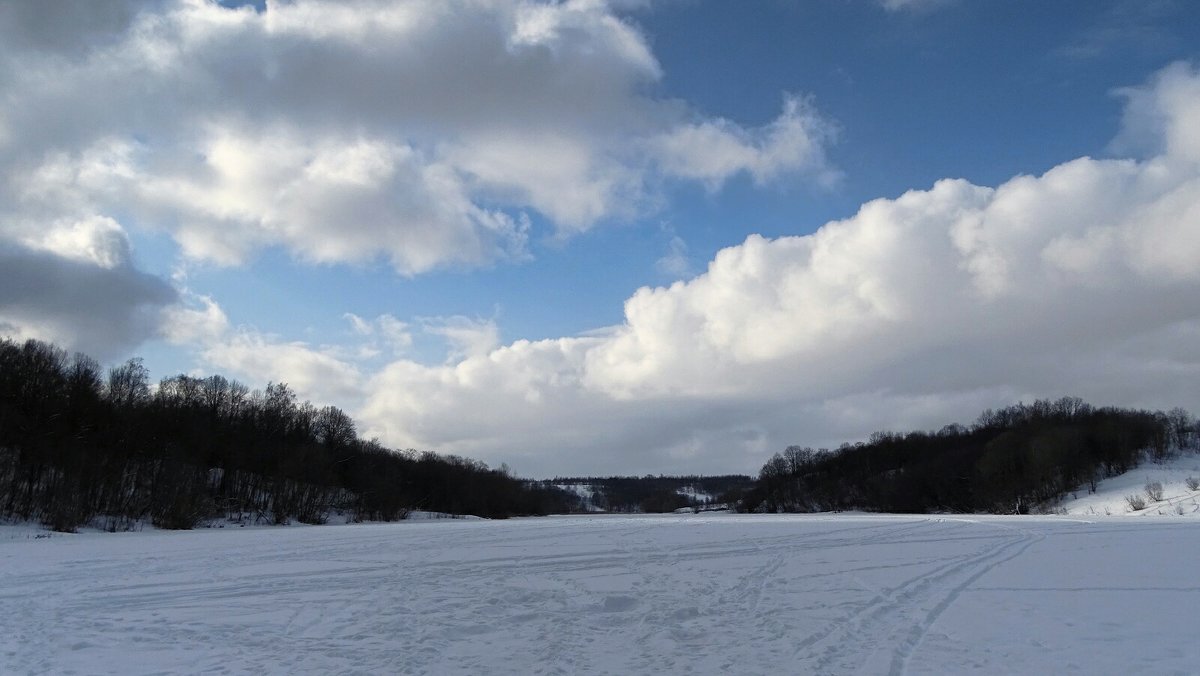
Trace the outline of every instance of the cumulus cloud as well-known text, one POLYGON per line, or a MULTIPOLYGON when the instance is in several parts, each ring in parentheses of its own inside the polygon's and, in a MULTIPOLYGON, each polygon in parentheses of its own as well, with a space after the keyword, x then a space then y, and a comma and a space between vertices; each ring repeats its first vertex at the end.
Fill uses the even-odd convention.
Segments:
POLYGON ((783 173, 805 170, 816 175, 822 183, 829 184, 836 180, 838 173, 828 168, 824 153, 824 147, 835 134, 835 127, 817 113, 809 103, 795 96, 787 96, 781 116, 761 129, 747 130, 727 120, 717 119, 679 126, 653 139, 653 153, 667 175, 700 181, 716 190, 726 179, 743 172, 748 173, 759 184, 766 183, 783 173))
POLYGON ((501 212, 482 209, 472 203, 463 184, 452 168, 422 159, 410 146, 360 139, 311 139, 299 132, 234 133, 224 128, 205 143, 204 168, 185 167, 178 175, 161 172, 138 179, 134 201, 165 213, 188 213, 193 220, 178 233, 186 255, 230 264, 243 262, 250 253, 267 244, 283 244, 305 259, 317 262, 361 261, 384 252, 398 271, 412 275, 449 262, 477 264, 520 251, 524 246, 526 223, 501 212))
MULTIPOLYGON (((78 247, 68 248, 76 255, 62 256, 50 251, 0 243, 0 334, 14 339, 35 338, 54 342, 67 349, 83 351, 102 359, 114 358, 159 333, 159 312, 177 302, 177 292, 163 280, 137 271, 112 250, 98 250, 90 237, 82 237, 78 247), (100 259, 102 265, 88 258, 93 255, 100 259)), ((67 249, 69 243, 57 242, 67 249)))
POLYGON ((125 230, 117 223, 108 217, 90 217, 79 221, 50 223, 49 227, 28 232, 21 238, 24 245, 32 249, 46 251, 68 259, 90 263, 104 269, 110 270, 130 264, 131 252, 125 230))
POLYGON ((351 313, 346 313, 344 317, 350 323, 355 334, 368 338, 369 342, 365 345, 360 346, 359 354, 371 357, 381 354, 381 345, 387 349, 390 353, 398 355, 407 351, 413 345, 413 338, 409 324, 400 320, 389 314, 380 315, 373 320, 368 320, 351 313))
POLYGON ((286 382, 301 399, 309 399, 353 409, 358 406, 362 392, 363 374, 357 366, 340 354, 338 349, 314 347, 300 341, 288 341, 247 329, 238 329, 209 344, 200 354, 205 362, 219 371, 231 373, 252 383, 286 382))
MULTIPOLYGON (((1200 158, 1189 131, 1199 125, 1200 72, 1179 64, 1123 94, 1131 101, 1126 131, 1140 124, 1159 141, 1158 152, 1135 159, 1074 159, 1037 176, 1021 175, 993 188, 949 179, 899 197, 868 202, 849 218, 828 223, 810 235, 772 239, 756 236, 719 252, 702 275, 664 287, 641 289, 626 301, 623 324, 577 337, 500 344, 495 321, 456 317, 422 322, 422 328, 451 342, 451 360, 431 366, 400 355, 378 370, 362 369, 354 359, 325 348, 238 333, 207 352, 214 363, 274 380, 302 378, 299 389, 317 400, 348 401, 364 432, 395 446, 453 451, 535 475, 691 471, 754 471, 771 452, 791 443, 831 446, 883 429, 935 428, 952 421, 969 422, 982 408, 1071 393, 1102 404, 1194 408, 1200 393, 1200 158)), ((349 319, 364 337, 377 330, 371 321, 349 319)))
POLYGON ((162 337, 172 344, 179 345, 209 344, 219 340, 225 336, 231 326, 224 311, 214 299, 208 296, 185 293, 180 302, 163 308, 161 323, 162 337))
POLYGON ((587 337, 513 343, 439 367, 396 361, 366 383, 365 426, 402 445, 447 448, 546 472, 575 472, 753 469, 772 450, 790 443, 835 444, 883 428, 933 427, 1020 399, 1071 393, 1102 403, 1168 407, 1200 400, 1200 180, 1200 157, 1192 138, 1200 123, 1200 76, 1192 66, 1176 64, 1142 87, 1130 89, 1126 132, 1140 124, 1159 141, 1158 152, 1136 159, 1075 159, 1038 176, 1018 176, 994 188, 946 179, 927 189, 867 203, 851 218, 828 223, 811 235, 770 239, 754 236, 719 253, 701 276, 666 287, 641 289, 625 303, 625 322, 614 330, 587 337))
POLYGON ((480 319, 456 315, 447 317, 425 318, 421 321, 423 329, 426 333, 443 338, 449 347, 447 360, 453 362, 472 357, 486 355, 500 345, 499 327, 493 319, 480 319))
MULTIPOLYGON (((178 243, 185 267, 195 261, 244 266, 265 248, 282 248, 306 263, 330 264, 387 261, 401 275, 527 259, 532 222, 547 223, 557 238, 580 233, 605 220, 634 218, 656 204, 654 191, 665 177, 719 185, 729 173, 747 172, 764 181, 785 172, 818 170, 823 163, 816 111, 794 106, 760 129, 716 120, 735 158, 707 167, 702 177, 671 169, 678 156, 656 141, 711 123, 700 111, 653 94, 662 71, 642 33, 606 2, 298 0, 229 8, 210 0, 65 1, 50 4, 18 1, 0 5, 0 243, 9 264, 5 274, 31 274, 6 290, 0 328, 5 335, 41 337, 113 356, 156 334, 176 344, 214 344, 235 334, 216 304, 135 270, 127 232, 166 232, 178 243), (87 290, 68 289, 69 280, 95 279, 87 290)), ((498 344, 495 325, 465 326, 456 320, 422 327, 450 342, 453 355, 474 355, 498 344)), ((379 317, 359 354, 402 354, 412 343, 404 323, 379 317)), ((243 351, 228 350, 219 361, 262 373, 243 351)))
POLYGON ((1177 62, 1157 73, 1148 85, 1118 89, 1117 94, 1126 100, 1126 104, 1122 120, 1122 130, 1112 144, 1115 151, 1153 156, 1162 155, 1188 161, 1200 161, 1200 133, 1194 121, 1200 116, 1200 78, 1194 65, 1184 62, 1177 62))
MULTIPOLYGON (((132 267, 125 227, 169 231, 189 258, 239 265, 265 247, 282 246, 304 260, 325 263, 386 259, 402 274, 523 257, 535 211, 564 236, 646 209, 663 180, 695 181, 714 190, 738 174, 762 184, 792 171, 824 182, 836 177, 823 155, 834 131, 802 98, 789 97, 776 120, 749 125, 713 118, 652 94, 662 73, 643 35, 600 2, 271 2, 264 11, 182 1, 108 7, 95 22, 70 20, 71 5, 0 8, 0 86, 0 329, 90 349, 129 346, 157 332, 180 344, 199 344, 206 364, 254 382, 287 381, 305 398, 342 405, 388 444, 466 453, 531 474, 751 470, 786 443, 836 444, 882 427, 936 426, 1015 399, 1071 393, 1102 403, 1196 407, 1200 376, 1200 76, 1190 64, 1173 65, 1144 85, 1123 91, 1127 114, 1114 146, 1125 159, 1081 158, 992 187, 949 179, 893 199, 880 199, 803 237, 751 238, 718 254, 701 275, 630 296, 621 325, 583 336, 502 344, 495 319, 417 319, 413 326, 448 342, 449 360, 430 366, 406 356, 414 329, 396 317, 346 317, 361 349, 309 344, 231 326, 215 300, 183 294, 132 267), (45 39, 7 38, 49 30, 45 39), (387 352, 382 370, 365 365, 387 352)), ((887 2, 893 10, 927 3, 887 2)))
POLYGON ((137 3, 132 0, 113 0, 99 3, 88 0, 60 0, 52 9, 39 2, 7 2, 0 6, 0 36, 4 44, 35 51, 77 57, 100 44, 112 42, 128 28, 136 13, 137 3))
MULTIPOLYGON (((1184 63, 1163 70, 1145 85, 1121 92, 1129 101, 1123 136, 1137 132, 1152 150, 1134 159, 1072 159, 1038 176, 1021 175, 992 188, 950 178, 893 199, 872 200, 846 219, 827 223, 811 235, 769 239, 757 235, 718 253, 701 275, 664 287, 641 289, 626 301, 624 323, 582 336, 501 344, 495 319, 456 317, 418 319, 419 330, 446 340, 450 354, 445 364, 423 364, 404 354, 413 330, 388 314, 371 320, 347 314, 351 330, 370 347, 385 337, 394 347, 382 369, 373 361, 382 353, 289 341, 242 328, 231 330, 215 303, 191 298, 179 334, 206 337, 202 356, 209 364, 255 382, 287 380, 304 398, 339 403, 356 414, 362 429, 392 445, 463 453, 530 474, 754 470, 771 451, 792 443, 832 446, 879 429, 933 428, 951 421, 968 421, 982 408, 1040 396, 1079 395, 1096 402, 1143 406, 1195 406, 1200 390, 1200 158, 1191 130, 1200 125, 1200 73, 1184 63)), ((85 259, 95 237, 62 236, 85 259)), ((105 233, 103 225, 77 231, 105 233)))
POLYGON ((337 263, 387 259, 400 274, 413 275, 438 267, 475 266, 526 257, 531 212, 543 215, 559 237, 581 232, 606 219, 631 218, 654 204, 653 186, 666 176, 718 185, 730 175, 745 171, 761 182, 790 171, 824 172, 823 146, 828 140, 818 114, 798 99, 789 98, 781 117, 759 129, 707 118, 682 103, 653 96, 661 70, 641 32, 602 1, 555 2, 406 0, 402 2, 299 0, 233 8, 202 0, 164 2, 8 4, 0 12, 0 35, 10 37, 0 58, 0 81, 7 93, 0 111, 1 199, 13 220, 36 222, 102 219, 171 232, 187 257, 229 265, 243 264, 264 247, 281 246, 310 262, 337 263), (706 158, 689 157, 684 142, 697 134, 720 143, 706 158))

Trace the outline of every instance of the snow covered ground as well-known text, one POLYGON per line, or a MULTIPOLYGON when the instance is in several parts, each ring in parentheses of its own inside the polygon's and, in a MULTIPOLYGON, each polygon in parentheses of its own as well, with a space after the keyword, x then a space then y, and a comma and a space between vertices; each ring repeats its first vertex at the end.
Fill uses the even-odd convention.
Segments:
POLYGON ((716 496, 701 490, 695 486, 686 486, 676 490, 677 494, 689 499, 698 504, 710 503, 716 501, 716 496))
POLYGON ((559 517, 495 522, 446 520, 391 524, 64 535, 14 527, 0 535, 0 673, 439 674, 695 674, 1200 673, 1197 612, 1200 607, 1200 520, 1175 518, 929 517, 840 514, 797 516, 704 515, 559 517))
MULTIPOLYGON (((603 513, 605 509, 597 505, 597 499, 603 497, 603 488, 590 483, 564 483, 552 485, 580 497, 582 510, 591 513, 603 513)), ((679 495, 690 500, 697 505, 706 505, 715 501, 716 496, 702 491, 692 484, 679 488, 675 492, 679 495)), ((678 510, 677 512, 690 511, 690 507, 678 510)))
POLYGON ((1139 467, 1124 474, 1098 482, 1096 492, 1089 495, 1087 485, 1066 498, 1060 506, 1066 514, 1092 516, 1096 515, 1175 516, 1200 517, 1200 491, 1189 489, 1188 478, 1200 480, 1200 452, 1192 451, 1161 462, 1144 461, 1139 467), (1150 483, 1159 483, 1162 487, 1162 500, 1153 501, 1146 495, 1145 486, 1150 483), (1130 496, 1137 496, 1145 500, 1146 506, 1139 510, 1134 510, 1126 499, 1130 496))
POLYGON ((581 499, 583 510, 589 512, 601 512, 604 510, 595 504, 597 491, 593 484, 582 484, 572 483, 570 484, 554 484, 555 487, 572 493, 581 499))

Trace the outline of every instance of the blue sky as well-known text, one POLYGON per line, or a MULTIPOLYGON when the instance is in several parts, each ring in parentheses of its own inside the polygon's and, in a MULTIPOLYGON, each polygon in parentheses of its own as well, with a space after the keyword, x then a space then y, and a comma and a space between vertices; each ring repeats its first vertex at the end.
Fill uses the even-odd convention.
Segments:
POLYGON ((0 142, 7 208, 0 208, 0 252, 10 257, 16 289, 58 289, 61 293, 0 293, 0 332, 52 340, 114 362, 140 354, 155 375, 220 372, 258 387, 284 380, 306 398, 347 408, 363 433, 392 445, 461 453, 538 477, 553 474, 752 471, 785 444, 835 445, 883 428, 935 427, 1020 398, 1077 394, 1103 404, 1200 408, 1197 205, 1193 128, 1200 128, 1200 7, 1190 2, 968 2, 952 0, 827 0, 815 2, 313 2, 241 6, 191 2, 60 4, 50 13, 19 2, 0 9, 0 142), (80 293, 79 266, 93 266, 97 281, 80 293))

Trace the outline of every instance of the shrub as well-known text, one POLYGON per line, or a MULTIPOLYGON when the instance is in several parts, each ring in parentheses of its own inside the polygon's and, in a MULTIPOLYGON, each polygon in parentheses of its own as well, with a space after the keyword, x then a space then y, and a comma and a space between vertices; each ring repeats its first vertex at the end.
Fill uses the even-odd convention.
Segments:
POLYGON ((211 499, 201 491, 180 491, 174 495, 157 503, 151 513, 151 522, 158 528, 174 530, 189 530, 194 528, 205 518, 213 514, 213 508, 211 499))
POLYGON ((1138 495, 1128 495, 1125 499, 1131 511, 1140 511, 1146 507, 1145 499, 1138 495))
POLYGON ((1163 487, 1161 482, 1153 481, 1145 484, 1144 489, 1147 497, 1150 501, 1155 502, 1161 501, 1163 498, 1163 487))
POLYGON ((216 509, 204 483, 200 478, 205 472, 189 465, 172 461, 156 462, 154 481, 154 489, 150 503, 150 515, 152 524, 159 528, 175 530, 186 530, 194 528, 205 518, 216 513, 216 509))
POLYGON ((1185 482, 1188 489, 1193 491, 1200 490, 1200 479, 1190 476, 1186 478, 1185 482))

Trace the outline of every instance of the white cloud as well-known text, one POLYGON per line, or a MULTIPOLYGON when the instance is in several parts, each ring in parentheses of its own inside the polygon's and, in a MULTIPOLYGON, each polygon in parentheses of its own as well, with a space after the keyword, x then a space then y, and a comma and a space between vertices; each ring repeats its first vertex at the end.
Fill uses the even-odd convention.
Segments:
POLYGON ((456 362, 466 358, 485 355, 498 347, 500 343, 499 328, 493 319, 483 319, 460 316, 422 318, 422 328, 426 333, 444 338, 449 347, 447 358, 448 362, 456 362))
POLYGON ((1126 100, 1121 133, 1112 144, 1116 151, 1157 154, 1187 162, 1200 162, 1200 133, 1194 121, 1200 116, 1200 78, 1194 65, 1184 62, 1177 62, 1158 72, 1148 85, 1118 89, 1117 94, 1126 100))
POLYGON ((541 130, 524 134, 493 138, 474 138, 449 149, 448 160, 467 174, 480 194, 509 203, 526 204, 552 219, 561 234, 574 234, 585 230, 604 217, 632 217, 644 203, 642 172, 613 159, 597 157, 594 148, 583 139, 560 136, 541 130))
MULTIPOLYGON (((386 443, 464 453, 534 474, 675 471, 749 470, 786 443, 834 444, 885 427, 937 426, 1016 399, 1074 393, 1101 403, 1197 407, 1200 379, 1200 75, 1186 63, 1167 68, 1146 85, 1121 92, 1129 102, 1117 144, 1134 160, 1079 159, 990 188, 953 179, 863 208, 804 237, 752 238, 718 253, 702 275, 661 288, 643 288, 627 300, 622 325, 582 337, 502 344, 496 320, 458 317, 418 320, 421 330, 447 341, 449 362, 426 366, 407 357, 413 329, 395 317, 348 317, 357 349, 291 341, 230 325, 215 300, 180 292, 132 267, 125 227, 162 228, 193 258, 239 265, 264 247, 282 246, 305 260, 326 263, 387 259, 402 274, 523 257, 533 210, 564 236, 650 208, 660 179, 695 180, 714 190, 737 174, 765 184, 787 171, 830 181, 824 153, 832 127, 798 98, 788 98, 778 119, 756 127, 708 117, 651 94, 662 73, 643 36, 600 2, 299 2, 233 10, 200 0, 98 10, 95 22, 75 20, 54 4, 36 16, 0 7, 0 83, 6 93, 0 144, 0 330, 111 352, 158 333, 181 344, 199 344, 206 364, 256 383, 287 381, 304 397, 345 406, 386 443), (378 372, 365 364, 386 351, 390 362, 378 372)), ((927 3, 884 2, 893 10, 927 3)))
POLYGON ((0 60, 0 80, 7 94, 2 127, 7 129, 0 201, 11 220, 77 222, 107 218, 171 232, 189 258, 241 265, 264 247, 283 246, 307 262, 334 263, 386 259, 403 275, 525 257, 531 210, 545 215, 559 237, 581 232, 606 219, 628 219, 651 207, 658 171, 715 185, 736 172, 748 172, 761 182, 786 171, 822 171, 825 135, 814 112, 790 98, 780 119, 757 130, 703 117, 681 102, 658 99, 651 93, 662 72, 644 36, 603 2, 575 0, 560 2, 406 0, 402 2, 300 0, 233 9, 202 0, 179 0, 87 10, 93 22, 78 20, 75 5, 0 11, 0 35, 13 36, 0 60), (700 133, 721 138, 727 158, 709 158, 701 174, 684 170, 680 148, 655 141, 700 133), (42 40, 19 37, 41 30, 42 40))
POLYGON ((250 330, 242 329, 208 345, 202 352, 202 359, 218 371, 230 372, 252 383, 286 382, 300 398, 333 404, 350 409, 357 407, 362 393, 363 374, 356 365, 344 359, 332 348, 315 348, 303 342, 282 340, 250 330))
POLYGON ((668 244, 667 253, 656 261, 655 266, 660 273, 677 278, 686 277, 691 271, 691 264, 688 254, 688 247, 685 241, 679 236, 673 236, 668 244))
POLYGON ((345 313, 344 318, 350 322, 355 334, 372 339, 372 345, 366 354, 375 356, 381 352, 374 343, 381 342, 392 354, 402 354, 412 347, 413 340, 409 325, 389 314, 380 315, 373 320, 367 320, 352 313, 345 313))
POLYGON ((1200 401, 1200 190, 1200 169, 1187 131, 1200 125, 1191 88, 1200 76, 1177 65, 1132 94, 1157 103, 1152 112, 1165 139, 1162 153, 1142 160, 1076 159, 1038 176, 1019 176, 992 189, 952 179, 893 199, 868 202, 852 217, 827 224, 810 236, 769 239, 756 236, 720 252, 702 275, 666 288, 643 288, 626 302, 626 322, 614 331, 583 338, 514 343, 439 367, 396 361, 368 382, 364 425, 400 445, 452 449, 535 473, 678 470, 683 455, 689 471, 751 470, 764 460, 764 450, 795 443, 832 445, 883 428, 935 427, 954 420, 969 422, 981 408, 1042 396, 1076 394, 1100 403, 1166 407, 1200 401))
POLYGON ((177 345, 210 344, 223 338, 229 331, 230 325, 226 314, 216 301, 208 296, 185 293, 185 297, 192 302, 187 305, 180 303, 164 308, 161 325, 163 336, 169 343, 177 345))
POLYGON ((46 251, 68 259, 90 263, 109 270, 129 264, 131 259, 131 251, 125 231, 116 221, 106 217, 96 216, 73 222, 56 222, 40 232, 30 232, 21 242, 32 249, 46 251))
MULTIPOLYGON (((500 344, 496 321, 456 317, 422 321, 422 328, 449 341, 452 359, 441 365, 425 365, 400 356, 381 369, 368 371, 334 350, 243 334, 205 352, 213 363, 266 379, 297 381, 305 397, 342 403, 358 417, 362 429, 392 445, 457 452, 535 475, 606 473, 754 471, 773 450, 794 442, 831 447, 881 429, 936 428, 951 421, 970 422, 982 408, 1071 393, 1101 404, 1196 408, 1200 392, 1200 168, 1183 128, 1197 120, 1193 100, 1167 95, 1200 80, 1200 74, 1174 67, 1131 94, 1162 103, 1151 112, 1166 140, 1161 153, 1141 160, 1076 158, 1038 176, 1019 176, 993 188, 955 180, 864 204, 852 217, 828 223, 811 235, 770 239, 757 236, 719 252, 703 274, 667 287, 641 289, 626 301, 624 324, 578 337, 500 344)), ((353 317, 362 334, 378 331, 375 323, 353 317)))
POLYGON ((817 176, 822 183, 832 183, 838 174, 827 167, 823 149, 836 133, 832 124, 823 118, 805 100, 787 95, 780 117, 760 129, 747 130, 725 119, 705 120, 698 123, 678 126, 652 140, 653 152, 667 175, 704 182, 712 189, 717 189, 726 179, 745 171, 759 184, 765 183, 786 172, 805 171, 817 176))
POLYGON ((371 336, 374 332, 374 328, 370 322, 353 313, 345 313, 344 318, 349 321, 355 333, 361 336, 371 336))
MULTIPOLYGON (((653 140, 709 122, 685 103, 654 96, 662 71, 642 33, 604 1, 443 0, 298 0, 232 8, 207 0, 113 3, 3 4, 0 20, 0 249, 21 260, 8 273, 40 260, 43 290, 17 284, 4 296, 0 322, 6 335, 36 336, 115 355, 156 334, 176 343, 215 342, 230 331, 218 307, 135 270, 128 231, 167 232, 182 250, 181 272, 198 262, 245 266, 266 248, 283 248, 302 261, 323 264, 387 261, 401 275, 527 259, 531 224, 546 222, 559 239, 585 231, 603 221, 635 218, 656 206, 655 187, 668 172, 653 140), (65 288, 63 282, 100 275, 87 294, 65 288), (125 296, 99 299, 104 290, 125 296)), ((790 107, 773 123, 751 130, 721 119, 720 130, 743 145, 737 161, 685 178, 719 185, 728 173, 747 172, 763 181, 784 171, 815 171, 826 138, 807 125, 819 118, 810 110, 790 107)), ((375 341, 356 346, 364 354, 401 354, 412 345, 407 327, 377 319, 375 341)), ((497 341, 495 325, 471 331, 449 324, 438 329, 456 354, 474 354, 497 341)))

